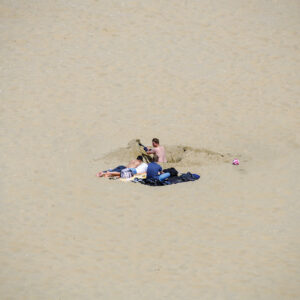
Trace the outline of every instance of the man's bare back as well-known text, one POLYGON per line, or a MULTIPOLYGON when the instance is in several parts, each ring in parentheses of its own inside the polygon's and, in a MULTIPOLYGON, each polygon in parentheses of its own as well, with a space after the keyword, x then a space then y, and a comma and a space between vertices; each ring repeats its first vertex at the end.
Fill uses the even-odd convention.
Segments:
POLYGON ((141 161, 136 159, 131 161, 130 161, 128 165, 127 164, 127 168, 134 168, 138 167, 141 163, 141 161))

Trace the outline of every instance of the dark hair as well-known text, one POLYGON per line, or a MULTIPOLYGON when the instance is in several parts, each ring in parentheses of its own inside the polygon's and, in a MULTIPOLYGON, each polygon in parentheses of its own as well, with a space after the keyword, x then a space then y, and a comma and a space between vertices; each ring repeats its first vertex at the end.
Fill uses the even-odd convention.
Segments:
POLYGON ((137 156, 137 158, 135 159, 142 161, 143 161, 143 157, 141 156, 137 156))
POLYGON ((153 138, 152 141, 153 142, 157 144, 159 144, 159 139, 157 138, 153 138))

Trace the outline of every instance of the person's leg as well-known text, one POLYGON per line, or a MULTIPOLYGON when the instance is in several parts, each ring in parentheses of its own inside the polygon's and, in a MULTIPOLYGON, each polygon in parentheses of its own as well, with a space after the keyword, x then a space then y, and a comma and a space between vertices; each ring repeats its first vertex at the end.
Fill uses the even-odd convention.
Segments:
POLYGON ((159 181, 162 181, 169 177, 170 177, 170 173, 166 172, 168 173, 164 173, 159 176, 159 181))
MULTIPOLYGON (((117 167, 116 168, 103 171, 97 173, 96 176, 99 177, 104 177, 105 175, 105 174, 113 172, 119 172, 120 174, 121 170, 122 170, 126 168, 126 167, 121 165, 117 167)), ((108 177, 110 176, 105 176, 108 177)))
POLYGON ((120 177, 120 172, 108 172, 103 176, 108 177, 120 177))
POLYGON ((103 177, 104 176, 106 172, 105 171, 101 171, 97 173, 96 176, 99 177, 103 177))

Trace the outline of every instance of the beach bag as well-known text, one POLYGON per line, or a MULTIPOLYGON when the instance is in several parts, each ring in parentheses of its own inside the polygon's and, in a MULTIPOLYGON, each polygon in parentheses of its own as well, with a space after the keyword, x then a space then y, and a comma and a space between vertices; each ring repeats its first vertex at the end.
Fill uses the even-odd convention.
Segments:
POLYGON ((175 168, 171 167, 172 168, 164 169, 163 172, 166 173, 170 173, 170 177, 173 177, 178 176, 178 172, 175 168))
POLYGON ((122 170, 120 174, 121 178, 131 178, 133 175, 132 171, 128 168, 126 168, 122 170))

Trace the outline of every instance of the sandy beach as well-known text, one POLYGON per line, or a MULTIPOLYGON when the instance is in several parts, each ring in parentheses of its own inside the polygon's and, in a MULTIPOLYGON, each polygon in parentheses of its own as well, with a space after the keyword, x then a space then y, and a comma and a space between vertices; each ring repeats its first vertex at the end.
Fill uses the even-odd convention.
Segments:
POLYGON ((300 154, 300 2, 295 0, 213 1, 166 1, 84 0, 65 1, 1 0, 0 5, 0 168, 1 172, 0 187, 0 299, 128 299, 133 300, 190 299, 300 299, 300 154), (189 153, 180 162, 172 163, 180 172, 190 171, 201 176, 200 180, 171 186, 154 187, 97 178, 95 172, 129 162, 128 143, 135 138, 150 146, 153 137, 157 137, 166 148, 188 147, 189 153), (235 157, 241 161, 238 167, 230 163, 235 157))

